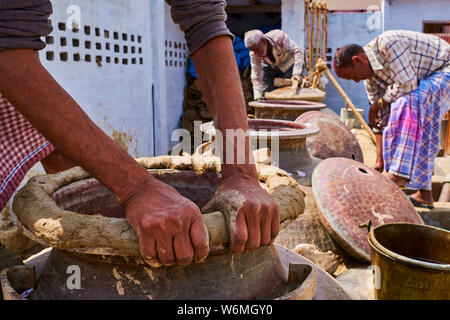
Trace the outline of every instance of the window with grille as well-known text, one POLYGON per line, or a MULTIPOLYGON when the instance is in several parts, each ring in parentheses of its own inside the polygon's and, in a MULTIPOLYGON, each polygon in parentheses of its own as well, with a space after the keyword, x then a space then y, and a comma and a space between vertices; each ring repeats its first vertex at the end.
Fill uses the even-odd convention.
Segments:
POLYGON ((450 43, 450 21, 425 21, 424 24, 424 33, 431 34, 438 36, 450 43))

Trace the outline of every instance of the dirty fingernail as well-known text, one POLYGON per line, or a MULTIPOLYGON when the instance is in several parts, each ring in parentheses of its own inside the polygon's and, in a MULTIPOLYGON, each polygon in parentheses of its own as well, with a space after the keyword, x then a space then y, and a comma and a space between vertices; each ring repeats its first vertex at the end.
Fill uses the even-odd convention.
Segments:
POLYGON ((145 263, 154 268, 158 268, 162 266, 162 264, 152 259, 146 258, 144 258, 145 263))

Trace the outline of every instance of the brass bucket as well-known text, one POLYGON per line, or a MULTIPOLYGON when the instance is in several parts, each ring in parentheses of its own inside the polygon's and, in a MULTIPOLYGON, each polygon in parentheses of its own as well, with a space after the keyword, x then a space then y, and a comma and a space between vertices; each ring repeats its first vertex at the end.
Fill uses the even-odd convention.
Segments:
POLYGON ((375 299, 380 300, 445 300, 450 299, 450 232, 443 229, 422 225, 402 223, 393 223, 378 226, 370 230, 368 238, 371 251, 371 257, 374 276, 375 299))

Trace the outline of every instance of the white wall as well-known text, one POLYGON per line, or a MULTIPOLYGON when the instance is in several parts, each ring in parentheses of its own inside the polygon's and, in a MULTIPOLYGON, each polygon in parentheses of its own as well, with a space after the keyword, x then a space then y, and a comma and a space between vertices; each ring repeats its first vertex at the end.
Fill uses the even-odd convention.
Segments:
MULTIPOLYGON (((41 61, 48 70, 82 107, 95 123, 119 143, 134 157, 153 155, 153 132, 152 87, 153 41, 150 20, 150 2, 146 0, 118 0, 114 1, 100 0, 93 1, 75 0, 53 0, 54 12, 51 18, 54 30, 46 48, 40 52, 41 61), (80 23, 78 33, 71 29, 73 21, 80 23), (62 23, 66 24, 66 30, 59 30, 62 23)), ((56 105, 48 108, 58 108, 56 105)))
POLYGON ((304 1, 292 0, 282 0, 282 30, 288 34, 292 39, 295 42, 303 49, 305 48, 305 24, 304 20, 305 12, 305 5, 304 1))
POLYGON ((53 1, 54 13, 51 18, 54 30, 46 48, 40 52, 41 61, 48 70, 82 107, 92 120, 134 157, 150 156, 167 154, 171 146, 170 138, 173 131, 179 127, 182 108, 185 80, 187 53, 183 34, 171 19, 169 6, 163 1, 133 0, 119 0, 115 1, 99 0, 92 1, 72 0, 53 1), (80 22, 79 31, 75 32, 71 29, 72 21, 80 22), (60 30, 60 23, 66 23, 66 30, 60 30), (90 28, 90 34, 86 34, 85 27, 90 28), (109 32, 108 38, 104 31, 109 32), (114 39, 117 32, 118 39, 114 39), (98 64, 96 59, 101 59, 98 64), (72 41, 78 41, 78 45, 72 41))
POLYGON ((430 20, 450 20, 450 0, 433 0, 429 1, 417 0, 391 0, 389 1, 385 0, 383 5, 384 7, 384 26, 385 30, 405 29, 423 32, 423 21, 430 20))
POLYGON ((174 24, 170 15, 170 8, 166 3, 165 8, 165 36, 164 43, 160 43, 164 50, 164 58, 160 62, 164 65, 166 76, 166 97, 167 97, 165 109, 166 117, 166 131, 161 131, 160 134, 168 140, 168 147, 165 153, 178 142, 170 142, 172 132, 176 129, 180 127, 181 119, 183 112, 184 89, 186 85, 186 79, 188 55, 188 50, 185 41, 184 34, 180 29, 178 25, 174 24))

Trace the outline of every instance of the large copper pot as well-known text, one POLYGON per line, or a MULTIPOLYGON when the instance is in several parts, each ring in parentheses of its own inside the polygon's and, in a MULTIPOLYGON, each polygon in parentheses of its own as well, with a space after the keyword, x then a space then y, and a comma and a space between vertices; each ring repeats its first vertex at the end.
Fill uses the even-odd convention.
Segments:
MULTIPOLYGON (((256 299, 310 299, 315 296, 316 267, 296 263, 294 259, 289 270, 281 261, 277 251, 273 246, 263 247, 247 254, 235 255, 227 253, 229 238, 225 220, 221 211, 202 215, 210 237, 210 255, 203 263, 181 266, 153 268, 146 265, 141 258, 136 235, 124 218, 124 212, 111 192, 80 167, 55 175, 43 176, 32 179, 15 197, 13 208, 19 224, 26 235, 33 239, 53 248, 30 299, 256 299), (74 288, 67 284, 72 268, 79 270, 82 277, 81 288, 74 288)), ((143 159, 139 162, 159 179, 173 186, 183 195, 202 206, 211 198, 220 182, 220 167, 214 158, 198 161, 190 157, 160 157, 143 159)), ((280 205, 280 220, 293 219, 304 211, 303 193, 296 182, 286 172, 274 167, 257 165, 260 181, 280 205)), ((7 282, 7 270, 2 279, 7 282)))

